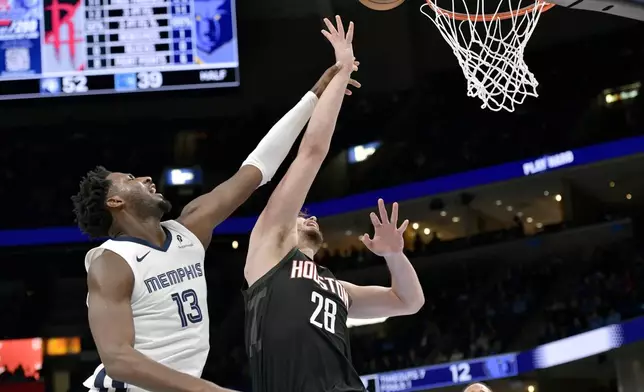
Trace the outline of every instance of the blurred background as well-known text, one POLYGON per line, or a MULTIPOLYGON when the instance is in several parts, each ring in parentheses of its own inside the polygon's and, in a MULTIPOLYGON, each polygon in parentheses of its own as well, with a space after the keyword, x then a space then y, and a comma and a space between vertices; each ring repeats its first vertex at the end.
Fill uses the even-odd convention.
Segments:
MULTIPOLYGON (((530 98, 513 113, 493 113, 480 109, 480 101, 466 97, 464 78, 450 50, 430 22, 417 11, 421 3, 410 0, 390 12, 375 12, 352 0, 167 1, 149 16, 144 7, 120 5, 106 0, 51 0, 23 2, 0 0, 0 107, 3 122, 0 137, 0 263, 0 392, 77 392, 100 361, 87 324, 84 255, 94 244, 75 229, 70 199, 82 175, 99 163, 111 170, 151 176, 174 205, 173 218, 189 200, 231 176, 269 128, 307 91, 334 60, 332 50, 319 33, 322 17, 338 14, 356 23, 355 53, 362 64, 356 76, 364 87, 346 99, 328 158, 309 195, 307 210, 318 217, 327 242, 317 258, 343 279, 360 284, 389 284, 386 266, 363 249, 358 236, 371 230, 368 215, 379 197, 400 203, 400 214, 412 222, 405 234, 407 253, 417 269, 427 302, 419 314, 352 327, 353 360, 369 391, 459 390, 472 381, 486 381, 497 391, 536 392, 634 392, 644 390, 644 246, 641 240, 644 221, 644 24, 633 20, 557 7, 543 16, 525 56, 540 83, 540 98, 530 98)), ((211 352, 203 377, 229 387, 250 391, 243 341, 242 271, 250 228, 277 181, 261 188, 237 213, 217 229, 206 258, 211 324, 211 352)))

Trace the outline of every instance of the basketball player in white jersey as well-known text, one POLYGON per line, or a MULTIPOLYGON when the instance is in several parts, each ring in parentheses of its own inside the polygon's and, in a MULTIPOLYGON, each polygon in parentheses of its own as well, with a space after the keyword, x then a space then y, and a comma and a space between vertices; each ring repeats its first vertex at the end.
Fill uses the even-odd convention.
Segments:
MULTIPOLYGON (((157 190, 150 177, 136 177, 130 174, 107 171, 103 166, 90 171, 80 184, 80 192, 72 197, 76 219, 81 230, 94 238, 110 236, 108 241, 86 253, 85 264, 88 275, 88 307, 89 323, 102 363, 84 385, 92 391, 108 391, 199 392, 227 390, 200 378, 209 350, 209 323, 206 282, 204 275, 204 256, 214 228, 225 219, 259 187, 271 179, 309 118, 321 93, 340 68, 337 64, 327 70, 315 87, 283 118, 272 128, 233 176, 210 192, 197 198, 186 206, 177 220, 161 221, 163 215, 170 211, 171 205, 157 190)), ((359 83, 352 80, 347 83, 359 88, 359 83)))

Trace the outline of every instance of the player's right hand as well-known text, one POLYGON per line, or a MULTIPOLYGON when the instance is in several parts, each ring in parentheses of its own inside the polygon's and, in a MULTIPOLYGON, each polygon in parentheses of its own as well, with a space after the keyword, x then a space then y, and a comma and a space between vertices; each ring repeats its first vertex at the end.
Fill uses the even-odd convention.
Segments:
POLYGON ((350 22, 346 35, 341 17, 340 16, 336 16, 336 26, 334 26, 328 18, 323 19, 326 25, 328 30, 322 30, 322 34, 327 38, 334 48, 336 60, 342 67, 342 68, 351 72, 356 71, 357 67, 354 63, 355 59, 353 51, 352 43, 354 31, 354 26, 353 22, 350 22))

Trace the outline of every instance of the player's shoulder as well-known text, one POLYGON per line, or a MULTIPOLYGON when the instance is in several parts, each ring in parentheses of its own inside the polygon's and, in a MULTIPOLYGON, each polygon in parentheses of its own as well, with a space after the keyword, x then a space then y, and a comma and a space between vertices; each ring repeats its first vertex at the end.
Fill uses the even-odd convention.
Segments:
POLYGON ((201 251, 205 252, 203 245, 197 236, 189 229, 178 221, 176 220, 167 220, 162 222, 161 221, 161 226, 170 231, 173 241, 177 241, 177 245, 179 249, 190 248, 195 247, 201 251))
POLYGON ((120 261, 127 261, 127 254, 133 252, 133 249, 127 250, 133 245, 119 244, 111 240, 109 240, 104 242, 100 245, 91 249, 86 253, 84 261, 86 271, 89 272, 92 265, 99 263, 117 263, 120 261))

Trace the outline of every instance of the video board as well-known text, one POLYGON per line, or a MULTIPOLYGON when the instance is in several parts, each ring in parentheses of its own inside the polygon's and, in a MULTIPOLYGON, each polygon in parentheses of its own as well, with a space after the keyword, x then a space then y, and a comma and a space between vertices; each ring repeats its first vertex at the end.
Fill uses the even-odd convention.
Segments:
POLYGON ((226 87, 239 86, 237 33, 234 0, 0 0, 0 99, 12 99, 147 91, 226 87))

